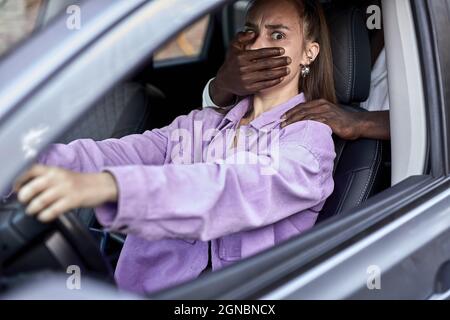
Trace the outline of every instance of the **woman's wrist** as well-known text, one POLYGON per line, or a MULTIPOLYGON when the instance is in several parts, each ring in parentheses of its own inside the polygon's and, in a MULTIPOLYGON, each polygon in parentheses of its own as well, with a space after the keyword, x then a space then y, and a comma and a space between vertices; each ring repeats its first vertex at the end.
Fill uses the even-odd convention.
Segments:
POLYGON ((118 198, 118 188, 117 183, 114 177, 111 173, 107 172, 103 172, 98 175, 98 182, 99 190, 101 190, 102 196, 104 202, 117 202, 118 198))

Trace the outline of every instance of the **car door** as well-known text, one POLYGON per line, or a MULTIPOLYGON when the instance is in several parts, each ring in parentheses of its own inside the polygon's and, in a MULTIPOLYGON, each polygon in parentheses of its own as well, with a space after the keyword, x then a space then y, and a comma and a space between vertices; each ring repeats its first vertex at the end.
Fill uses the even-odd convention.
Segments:
POLYGON ((1 146, 2 154, 8 156, 0 171, 1 190, 6 192, 15 175, 35 158, 40 150, 50 142, 55 141, 72 125, 103 95, 114 85, 130 75, 147 61, 153 52, 186 26, 211 12, 226 1, 212 0, 201 0, 194 3, 183 1, 149 1, 143 0, 115 1, 102 0, 98 1, 75 1, 73 5, 78 9, 61 16, 0 61, 0 116, 1 146), (78 28, 71 23, 78 13, 81 27, 78 28), (147 33, 142 30, 159 30, 159 32, 147 33), (142 29, 135 29, 138 24, 142 29))

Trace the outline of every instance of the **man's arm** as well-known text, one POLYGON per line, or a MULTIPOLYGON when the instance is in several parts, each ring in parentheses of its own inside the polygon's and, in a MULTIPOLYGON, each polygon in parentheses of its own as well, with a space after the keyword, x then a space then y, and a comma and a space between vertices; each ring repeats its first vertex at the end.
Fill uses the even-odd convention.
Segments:
POLYGON ((389 111, 371 112, 351 112, 344 109, 325 100, 315 100, 295 107, 287 112, 282 119, 282 128, 296 122, 310 120, 321 122, 330 126, 334 134, 345 140, 355 140, 361 138, 388 140, 390 139, 390 118, 389 111))
POLYGON ((237 96, 232 93, 225 90, 221 89, 217 86, 216 78, 214 78, 209 84, 209 93, 212 101, 216 106, 223 107, 231 105, 235 100, 237 96))
POLYGON ((390 140, 390 115, 389 111, 381 111, 377 112, 366 112, 360 113, 360 127, 358 130, 359 134, 359 138, 364 138, 384 140, 390 140))

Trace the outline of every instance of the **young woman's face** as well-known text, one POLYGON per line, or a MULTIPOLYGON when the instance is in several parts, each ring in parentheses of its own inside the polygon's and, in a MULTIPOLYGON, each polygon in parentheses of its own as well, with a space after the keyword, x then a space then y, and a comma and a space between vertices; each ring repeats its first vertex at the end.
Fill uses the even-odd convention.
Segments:
POLYGON ((308 56, 304 47, 304 39, 302 22, 300 19, 297 8, 292 2, 284 0, 273 1, 269 0, 263 0, 257 2, 248 12, 246 20, 245 31, 252 31, 256 33, 256 41, 251 45, 247 46, 247 50, 253 50, 271 47, 281 47, 285 49, 285 55, 291 58, 290 73, 280 85, 285 85, 295 82, 297 86, 301 70, 301 65, 309 64, 308 56))

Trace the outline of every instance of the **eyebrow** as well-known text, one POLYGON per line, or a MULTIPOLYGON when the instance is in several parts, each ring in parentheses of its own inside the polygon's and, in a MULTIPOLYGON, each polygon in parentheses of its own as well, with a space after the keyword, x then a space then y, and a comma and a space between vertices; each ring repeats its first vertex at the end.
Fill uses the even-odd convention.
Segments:
POLYGON ((290 30, 289 27, 286 26, 282 24, 277 24, 275 25, 266 25, 264 26, 268 29, 283 29, 290 30))
MULTIPOLYGON (((265 28, 270 29, 283 29, 290 30, 289 27, 286 26, 282 24, 276 24, 274 25, 265 25, 265 28)), ((259 28, 258 27, 258 26, 250 22, 248 22, 244 25, 255 29, 259 28)))

